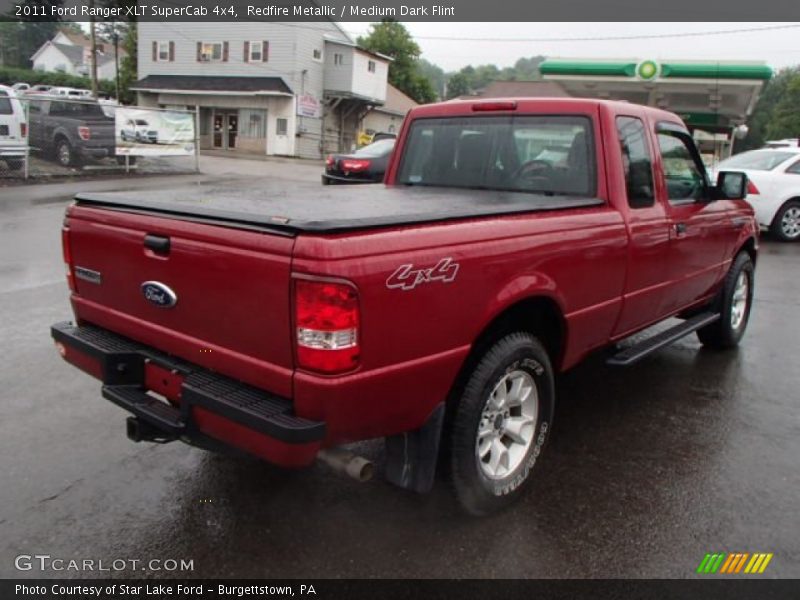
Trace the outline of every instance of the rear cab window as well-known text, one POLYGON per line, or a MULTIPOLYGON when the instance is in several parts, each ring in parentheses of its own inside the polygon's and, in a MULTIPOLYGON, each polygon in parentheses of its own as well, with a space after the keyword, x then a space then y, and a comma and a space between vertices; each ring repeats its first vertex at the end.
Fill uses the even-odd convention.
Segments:
POLYGON ((616 122, 626 186, 627 195, 629 206, 634 209, 650 207, 655 204, 651 153, 649 149, 646 126, 640 118, 628 116, 617 116, 616 122))
POLYGON ((497 115, 482 117, 419 118, 411 124, 397 176, 397 184, 498 190, 539 194, 594 197, 596 193, 596 162, 591 118, 579 115, 497 115))

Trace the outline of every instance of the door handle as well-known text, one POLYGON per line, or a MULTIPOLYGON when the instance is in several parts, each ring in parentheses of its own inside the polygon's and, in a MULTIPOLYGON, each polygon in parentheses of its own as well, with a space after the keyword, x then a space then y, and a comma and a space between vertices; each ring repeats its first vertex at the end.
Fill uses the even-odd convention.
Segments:
POLYGON ((674 229, 676 236, 676 237, 680 237, 685 236, 685 235, 687 231, 687 225, 684 223, 675 223, 674 225, 674 229))
POLYGON ((168 237, 151 234, 146 234, 144 241, 144 246, 157 254, 164 255, 168 254, 170 250, 170 238, 168 237))

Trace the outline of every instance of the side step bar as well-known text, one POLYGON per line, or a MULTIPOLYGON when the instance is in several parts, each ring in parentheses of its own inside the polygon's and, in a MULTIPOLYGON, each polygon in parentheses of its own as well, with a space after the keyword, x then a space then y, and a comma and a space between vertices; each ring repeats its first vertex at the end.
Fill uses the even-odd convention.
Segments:
POLYGON ((619 352, 607 360, 606 364, 614 366, 627 366, 635 363, 652 353, 690 334, 703 327, 716 321, 721 317, 719 313, 706 312, 697 315, 619 352))

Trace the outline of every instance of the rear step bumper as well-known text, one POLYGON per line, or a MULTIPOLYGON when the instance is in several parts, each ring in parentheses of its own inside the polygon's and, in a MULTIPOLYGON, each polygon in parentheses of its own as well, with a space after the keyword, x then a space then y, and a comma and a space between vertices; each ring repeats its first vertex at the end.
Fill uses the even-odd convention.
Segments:
POLYGON ((304 466, 313 461, 325 435, 325 424, 295 416, 291 401, 212 372, 96 326, 88 325, 75 326, 70 323, 59 323, 51 327, 52 338, 62 346, 65 359, 99 377, 103 383, 102 396, 132 413, 143 425, 129 420, 128 430, 133 439, 146 439, 159 442, 181 439, 191 442, 208 436, 284 466, 304 466), (145 387, 145 374, 148 363, 171 372, 180 380, 179 404, 175 405, 151 395, 145 387), (87 368, 86 357, 94 368, 87 368))

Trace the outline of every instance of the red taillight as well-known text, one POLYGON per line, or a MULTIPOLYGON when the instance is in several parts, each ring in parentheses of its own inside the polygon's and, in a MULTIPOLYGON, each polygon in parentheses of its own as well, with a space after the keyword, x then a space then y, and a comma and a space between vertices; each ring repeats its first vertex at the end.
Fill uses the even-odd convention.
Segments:
POLYGON ((341 161, 341 165, 340 166, 341 170, 348 172, 360 172, 366 170, 370 165, 370 161, 363 159, 346 159, 341 161))
POLYGON ((477 112, 486 111, 503 111, 516 110, 518 104, 514 101, 500 101, 496 102, 483 102, 472 104, 472 110, 477 112))
POLYGON ((325 162, 326 166, 330 167, 333 166, 334 162, 334 159, 332 155, 328 155, 325 162))
POLYGON ((78 128, 78 132, 80 137, 83 141, 87 141, 89 140, 91 136, 91 132, 89 127, 87 126, 79 126, 78 128))
POLYGON ((62 229, 62 250, 66 277, 69 288, 72 292, 76 292, 75 280, 72 267, 73 267, 71 251, 70 245, 69 228, 65 222, 65 224, 62 229))
POLYGON ((299 366, 324 373, 334 373, 352 370, 358 365, 360 351, 358 338, 359 320, 358 296, 355 288, 346 284, 333 282, 298 280, 294 284, 295 298, 295 320, 297 347, 297 358, 299 366))
POLYGON ((756 195, 760 194, 759 190, 753 182, 753 181, 748 179, 747 190, 748 195, 756 195))
POLYGON ((27 123, 22 122, 24 123, 20 123, 20 133, 22 138, 25 138, 27 135, 27 123))

